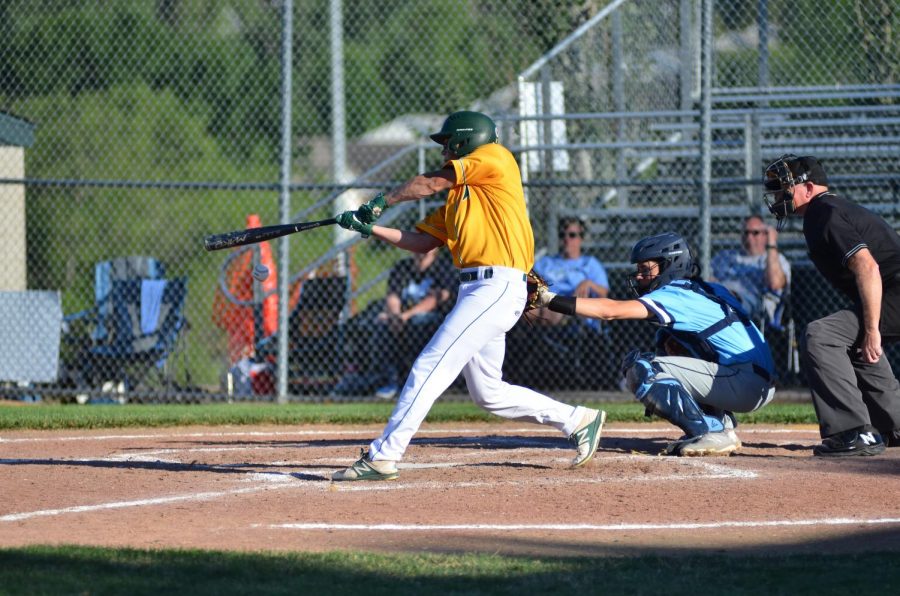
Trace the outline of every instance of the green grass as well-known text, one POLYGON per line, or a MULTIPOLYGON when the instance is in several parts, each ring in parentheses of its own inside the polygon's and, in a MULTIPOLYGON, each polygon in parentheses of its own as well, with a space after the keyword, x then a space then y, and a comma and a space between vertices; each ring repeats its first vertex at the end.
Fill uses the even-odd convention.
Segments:
POLYGON ((492 554, 379 554, 340 552, 324 553, 243 553, 185 550, 146 550, 75 547, 31 547, 0 550, 0 593, 7 594, 206 594, 361 594, 370 595, 525 594, 656 594, 696 596, 714 589, 733 596, 748 594, 851 594, 861 586, 896 586, 900 580, 895 553, 867 553, 863 555, 813 555, 745 556, 705 555, 586 558, 515 557, 492 554))
MULTIPOLYGON (((99 405, 81 406, 69 404, 41 404, 17 407, 0 407, 0 430, 121 428, 126 427, 158 427, 196 425, 238 425, 365 424, 382 423, 386 421, 393 407, 391 403, 305 404, 236 403, 230 404, 188 405, 99 405)), ((810 404, 775 403, 751 414, 738 415, 740 423, 794 424, 793 423, 816 424, 816 416, 810 404)), ((430 412, 427 422, 443 422, 498 421, 502 420, 467 402, 437 402, 430 412)), ((610 422, 646 422, 641 404, 629 403, 586 404, 605 409, 608 413, 610 422)))

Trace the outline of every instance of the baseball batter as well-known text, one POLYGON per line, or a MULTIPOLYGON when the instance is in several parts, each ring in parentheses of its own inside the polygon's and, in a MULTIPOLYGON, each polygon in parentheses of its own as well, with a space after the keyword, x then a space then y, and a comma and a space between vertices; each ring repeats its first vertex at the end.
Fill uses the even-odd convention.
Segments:
POLYGON ((351 467, 333 474, 334 481, 389 480, 398 478, 397 464, 433 404, 462 371, 474 403, 504 418, 553 426, 571 439, 577 450, 572 467, 580 467, 591 459, 599 443, 606 412, 567 405, 524 387, 504 383, 501 371, 505 350, 505 333, 518 321, 526 302, 526 273, 533 265, 534 235, 527 214, 519 170, 513 155, 497 142, 496 125, 487 115, 463 110, 450 115, 432 139, 443 146, 444 166, 439 170, 418 175, 391 192, 378 195, 356 211, 347 211, 338 216, 339 225, 412 252, 426 252, 445 243, 458 270, 460 284, 456 304, 415 362, 384 431, 351 467), (447 202, 416 225, 414 232, 373 225, 384 210, 400 202, 417 200, 448 190, 447 202))

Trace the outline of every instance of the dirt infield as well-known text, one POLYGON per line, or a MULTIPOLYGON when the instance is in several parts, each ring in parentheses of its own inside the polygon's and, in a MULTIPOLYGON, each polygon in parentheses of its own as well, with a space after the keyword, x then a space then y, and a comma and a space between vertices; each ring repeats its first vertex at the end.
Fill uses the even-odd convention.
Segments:
POLYGON ((678 430, 664 425, 609 424, 596 459, 578 471, 566 467, 574 452, 563 438, 540 427, 501 422, 492 424, 425 425, 411 446, 397 482, 332 484, 330 473, 350 463, 381 427, 253 427, 0 432, 0 546, 59 544, 148 547, 189 547, 238 550, 305 550, 360 549, 380 551, 485 552, 539 555, 581 555, 700 552, 828 552, 863 549, 900 549, 900 449, 890 449, 884 456, 833 461, 810 456, 819 435, 814 427, 740 426, 744 447, 739 454, 728 458, 672 458, 657 455, 678 430))

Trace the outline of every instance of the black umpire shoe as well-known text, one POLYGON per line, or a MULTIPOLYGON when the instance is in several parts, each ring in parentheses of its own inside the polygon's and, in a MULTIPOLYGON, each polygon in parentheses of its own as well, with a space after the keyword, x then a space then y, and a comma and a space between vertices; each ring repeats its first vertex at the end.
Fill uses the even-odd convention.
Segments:
POLYGON ((850 430, 830 436, 824 439, 821 444, 816 446, 813 450, 814 455, 826 457, 867 456, 871 456, 883 453, 885 449, 885 445, 880 434, 873 432, 861 432, 857 430, 850 430))

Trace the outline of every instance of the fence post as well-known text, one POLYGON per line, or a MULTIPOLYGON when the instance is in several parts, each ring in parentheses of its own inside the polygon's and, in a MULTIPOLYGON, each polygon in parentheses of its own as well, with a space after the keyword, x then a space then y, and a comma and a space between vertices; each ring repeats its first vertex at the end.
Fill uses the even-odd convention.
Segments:
POLYGON ((700 151, 701 159, 700 246, 701 269, 703 277, 708 277, 710 272, 711 248, 711 172, 712 150, 711 120, 712 110, 711 92, 712 82, 713 4, 712 0, 703 0, 701 18, 701 119, 700 123, 701 141, 700 151))
MULTIPOLYGON (((286 224, 291 222, 290 192, 292 140, 291 135, 292 51, 293 11, 293 0, 285 0, 283 8, 282 51, 282 88, 281 141, 280 194, 279 208, 280 222, 286 224)), ((282 404, 287 403, 289 332, 289 285, 290 241, 287 236, 279 240, 279 266, 283 274, 279 276, 279 314, 277 396, 277 403, 282 404)))

